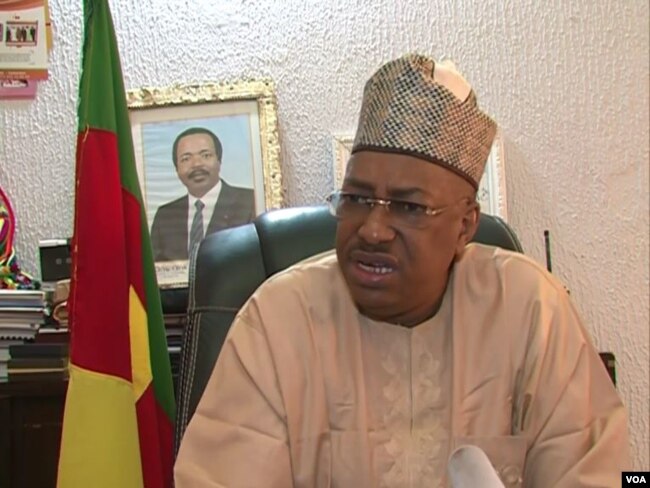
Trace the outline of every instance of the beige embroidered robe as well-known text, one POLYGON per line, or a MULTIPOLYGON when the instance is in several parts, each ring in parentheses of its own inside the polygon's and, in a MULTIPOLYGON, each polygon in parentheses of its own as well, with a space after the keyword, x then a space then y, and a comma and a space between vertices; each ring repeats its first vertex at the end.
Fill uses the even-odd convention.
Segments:
POLYGON ((522 255, 472 243, 454 268, 440 311, 432 318, 413 328, 377 322, 360 315, 351 300, 333 252, 317 256, 273 277, 254 294, 235 320, 198 408, 186 432, 175 468, 176 488, 229 487, 309 488, 320 487, 447 487, 446 460, 456 445, 475 444, 486 452, 506 487, 560 488, 620 486, 620 471, 629 464, 626 412, 564 288, 539 265, 522 255))

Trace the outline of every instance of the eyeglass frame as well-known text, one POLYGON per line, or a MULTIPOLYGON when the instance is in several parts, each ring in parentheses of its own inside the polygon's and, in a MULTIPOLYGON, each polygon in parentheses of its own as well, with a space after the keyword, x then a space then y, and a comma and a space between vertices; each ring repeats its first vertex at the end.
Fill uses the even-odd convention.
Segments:
MULTIPOLYGON (((339 199, 344 196, 353 196, 363 199, 364 203, 358 202, 354 202, 362 205, 367 216, 376 205, 384 207, 389 215, 397 216, 390 209, 390 205, 394 203, 411 205, 421 209, 423 213, 413 214, 414 217, 425 215, 429 217, 435 217, 454 207, 464 201, 471 202, 473 198, 466 196, 451 204, 436 208, 423 204, 406 200, 396 199, 385 199, 365 196, 365 195, 353 192, 348 192, 341 190, 337 190, 327 195, 326 200, 330 214, 338 219, 342 219, 346 218, 337 214, 337 208, 334 204, 335 199, 339 199)), ((422 227, 424 226, 410 224, 404 220, 402 223, 410 227, 422 227)), ((400 222, 398 219, 398 226, 400 222)))

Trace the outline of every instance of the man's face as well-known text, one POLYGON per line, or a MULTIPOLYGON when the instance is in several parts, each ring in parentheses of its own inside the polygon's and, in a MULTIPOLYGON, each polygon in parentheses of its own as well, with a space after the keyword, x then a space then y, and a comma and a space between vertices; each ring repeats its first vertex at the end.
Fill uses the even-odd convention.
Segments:
POLYGON ((219 179, 221 161, 217 157, 212 138, 207 134, 198 133, 185 136, 180 139, 177 146, 176 158, 177 158, 176 170, 179 178, 187 188, 189 193, 197 198, 201 198, 211 189, 216 185, 219 179))
POLYGON ((478 218, 478 207, 473 201, 473 188, 460 177, 442 167, 411 156, 363 151, 351 156, 342 190, 369 197, 407 201, 437 208, 452 205, 449 209, 435 216, 425 215, 424 226, 409 226, 384 207, 376 205, 363 216, 338 219, 336 249, 341 269, 354 301, 361 312, 372 319, 410 326, 421 322, 436 312, 445 289, 451 265, 455 257, 460 255, 465 245, 473 236, 478 218))

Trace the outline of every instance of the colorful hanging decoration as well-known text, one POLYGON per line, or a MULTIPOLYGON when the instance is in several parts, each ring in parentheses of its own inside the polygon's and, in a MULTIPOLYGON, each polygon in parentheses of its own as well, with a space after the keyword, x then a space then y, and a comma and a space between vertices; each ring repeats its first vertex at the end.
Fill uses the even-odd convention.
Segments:
POLYGON ((11 205, 8 198, 0 187, 0 289, 40 289, 40 283, 29 275, 21 270, 13 246, 15 231, 15 219, 11 205))

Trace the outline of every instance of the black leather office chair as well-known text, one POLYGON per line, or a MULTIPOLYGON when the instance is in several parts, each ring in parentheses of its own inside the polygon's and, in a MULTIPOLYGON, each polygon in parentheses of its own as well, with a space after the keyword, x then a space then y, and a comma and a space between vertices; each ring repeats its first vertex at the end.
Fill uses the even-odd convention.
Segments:
MULTIPOLYGON (((185 331, 181 352, 181 362, 177 404, 176 435, 176 449, 206 385, 230 326, 238 310, 266 278, 303 259, 334 247, 336 221, 329 213, 326 207, 302 207, 272 211, 259 216, 253 223, 217 232, 206 237, 195 254, 190 265, 188 315, 188 325, 185 331)), ((482 214, 474 241, 521 252, 522 248, 515 234, 504 221, 496 217, 482 214)))

